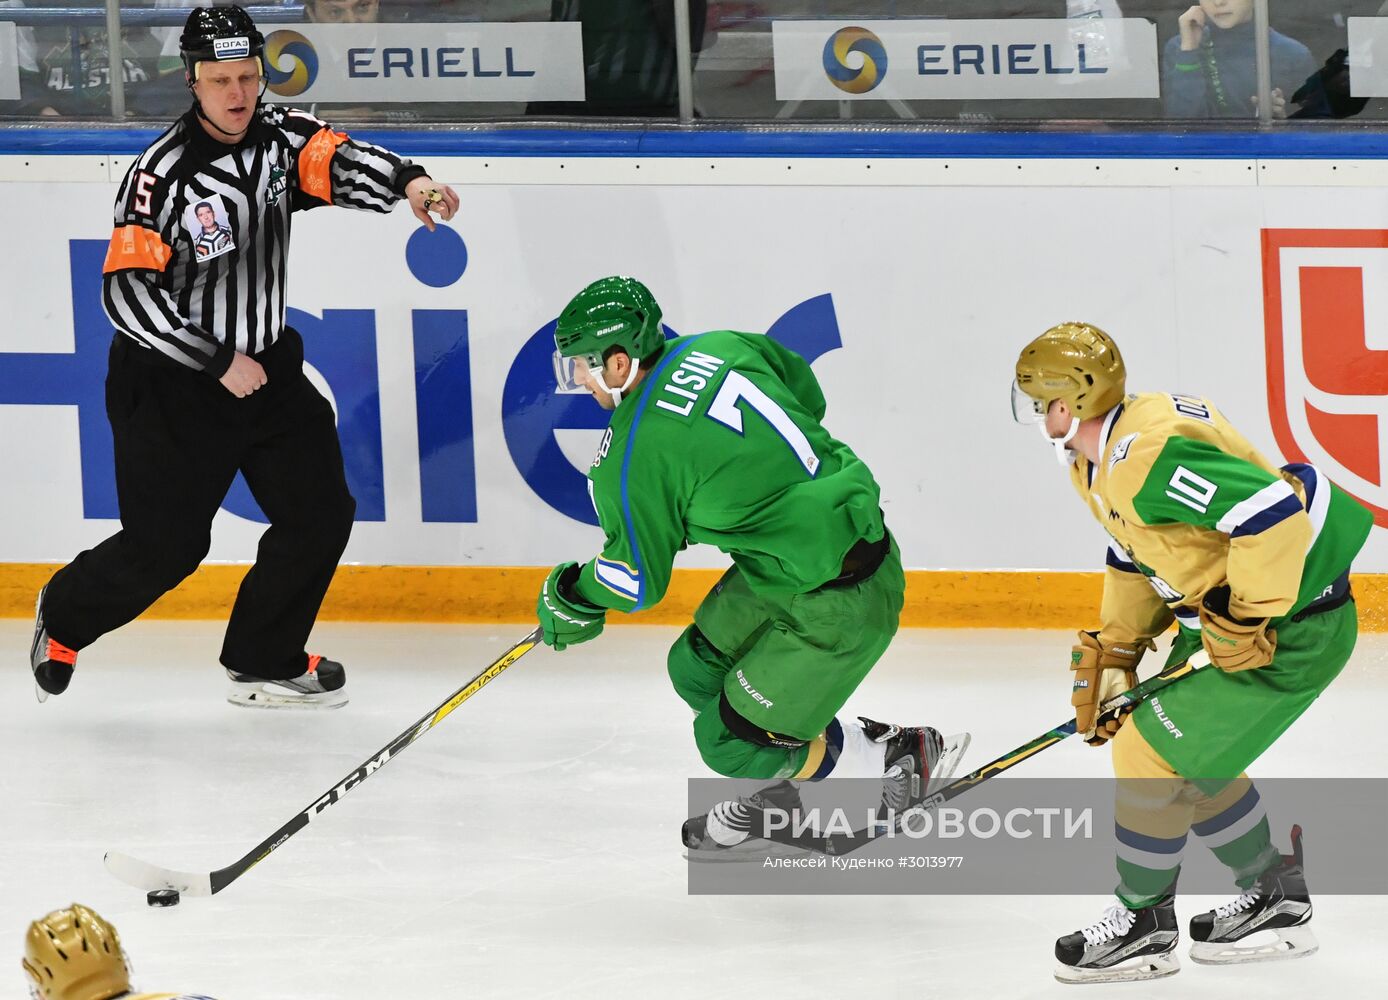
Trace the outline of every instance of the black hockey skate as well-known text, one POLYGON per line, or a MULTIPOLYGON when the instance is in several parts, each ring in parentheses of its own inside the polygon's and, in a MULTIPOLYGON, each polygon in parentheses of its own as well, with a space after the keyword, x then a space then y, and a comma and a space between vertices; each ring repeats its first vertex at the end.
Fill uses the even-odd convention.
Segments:
POLYGON ((31 667, 35 679, 37 700, 41 703, 46 701, 50 695, 62 694, 68 687, 74 671, 77 652, 52 639, 48 634, 44 619, 43 603, 46 585, 40 590, 36 604, 35 628, 31 648, 31 667))
POLYGON ((1057 940, 1054 952, 1059 963, 1055 971, 1055 979, 1068 984, 1102 983, 1154 979, 1175 974, 1181 968, 1175 950, 1179 937, 1174 909, 1174 897, 1166 896, 1155 904, 1140 910, 1130 910, 1119 901, 1107 909, 1098 922, 1057 940))
POLYGON ((802 849, 764 839, 751 830, 752 810, 779 810, 790 814, 792 824, 802 809, 800 790, 795 782, 783 780, 748 795, 716 804, 708 813, 685 820, 682 829, 682 839, 687 851, 686 857, 692 861, 749 861, 768 857, 800 855, 805 853, 802 849))
POLYGON ((859 716, 865 735, 874 742, 885 744, 884 771, 881 804, 874 818, 880 823, 893 816, 899 822, 905 813, 922 804, 930 791, 948 781, 953 775, 970 741, 968 733, 944 737, 932 727, 906 727, 878 722, 859 716))
POLYGON ((1318 943, 1309 925, 1313 913, 1304 872, 1300 825, 1292 827, 1291 836, 1293 853, 1262 874, 1251 889, 1229 903, 1192 918, 1189 929, 1192 940, 1190 958, 1197 963, 1217 965, 1306 957, 1318 950, 1318 943))
POLYGON ((342 664, 310 653, 306 673, 287 679, 267 679, 227 669, 227 673, 232 682, 227 698, 229 703, 241 707, 280 709, 334 709, 346 704, 348 700, 345 684, 345 669, 342 664))

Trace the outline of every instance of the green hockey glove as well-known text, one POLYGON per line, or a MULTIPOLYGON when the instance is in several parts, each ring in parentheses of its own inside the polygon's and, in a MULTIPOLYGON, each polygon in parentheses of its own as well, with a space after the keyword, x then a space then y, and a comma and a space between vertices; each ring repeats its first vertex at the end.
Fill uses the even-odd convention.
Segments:
POLYGON ((537 615, 541 626, 544 643, 561 652, 567 647, 596 638, 604 629, 606 609, 588 604, 576 595, 573 589, 579 577, 581 567, 575 562, 566 562, 555 567, 542 587, 537 605, 537 615))

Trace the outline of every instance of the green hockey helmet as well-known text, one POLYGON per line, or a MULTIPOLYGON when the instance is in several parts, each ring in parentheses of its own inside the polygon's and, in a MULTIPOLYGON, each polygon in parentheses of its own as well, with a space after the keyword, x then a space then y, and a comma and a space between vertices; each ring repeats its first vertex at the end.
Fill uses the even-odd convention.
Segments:
POLYGON ((654 358, 663 348, 665 337, 661 324, 661 309, 648 288, 637 279, 621 276, 609 276, 593 282, 580 291, 562 310, 555 327, 555 375, 561 391, 584 391, 573 362, 581 361, 600 384, 618 400, 634 379, 640 360, 654 358), (620 389, 607 388, 601 378, 605 353, 615 346, 632 358, 632 374, 620 389))
POLYGON ((556 345, 561 355, 568 357, 587 355, 600 359, 609 347, 619 347, 634 358, 649 357, 663 345, 665 338, 660 326, 661 309, 646 286, 634 278, 611 275, 589 284, 566 305, 557 322, 555 334, 556 345))

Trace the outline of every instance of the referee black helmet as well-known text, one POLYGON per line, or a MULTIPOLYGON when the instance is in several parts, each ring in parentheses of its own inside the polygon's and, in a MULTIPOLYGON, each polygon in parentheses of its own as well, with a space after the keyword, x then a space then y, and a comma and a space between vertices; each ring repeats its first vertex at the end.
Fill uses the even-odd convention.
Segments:
POLYGON ((190 81, 197 80, 197 63, 204 61, 227 61, 253 57, 259 60, 264 73, 264 37, 248 13, 238 5, 195 7, 187 18, 180 40, 180 53, 190 81))

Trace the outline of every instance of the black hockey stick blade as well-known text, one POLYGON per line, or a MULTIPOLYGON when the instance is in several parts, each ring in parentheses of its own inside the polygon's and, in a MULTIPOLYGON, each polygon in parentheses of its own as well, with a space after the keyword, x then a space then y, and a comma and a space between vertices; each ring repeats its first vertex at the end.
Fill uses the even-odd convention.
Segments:
MULTIPOLYGON (((912 814, 931 810, 1066 739, 1078 730, 1073 718, 969 773, 929 793, 921 803, 896 817, 890 832, 895 832, 912 814)), ((841 855, 851 853, 888 834, 887 829, 874 832, 867 829, 824 835, 810 831, 794 832, 771 822, 767 814, 755 808, 750 808, 751 830, 764 839, 818 853, 841 855)), ((1209 665, 1208 655, 1201 649, 1184 662, 1171 666, 1128 691, 1109 700, 1103 705, 1098 721, 1105 722, 1131 710, 1146 698, 1209 665)))
POLYGON ((446 699, 232 865, 211 872, 197 873, 162 868, 117 851, 108 851, 104 858, 106 869, 118 879, 147 892, 158 889, 176 889, 181 895, 206 896, 218 893, 272 853, 355 787, 364 781, 484 687, 540 642, 541 631, 538 627, 446 699))

